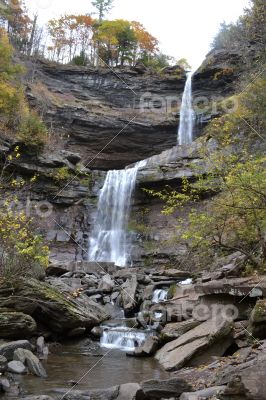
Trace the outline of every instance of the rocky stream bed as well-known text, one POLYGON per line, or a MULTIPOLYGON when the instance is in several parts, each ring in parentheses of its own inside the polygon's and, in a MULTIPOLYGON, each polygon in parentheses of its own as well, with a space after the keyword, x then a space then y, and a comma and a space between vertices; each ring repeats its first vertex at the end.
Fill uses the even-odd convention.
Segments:
POLYGON ((240 254, 235 253, 219 260, 219 268, 215 265, 206 272, 194 275, 176 269, 162 268, 158 269, 120 268, 108 263, 73 262, 68 264, 51 264, 44 275, 36 272, 35 278, 29 278, 9 285, 1 284, 0 289, 1 312, 0 327, 1 342, 0 346, 1 392, 4 399, 48 400, 53 399, 83 400, 118 399, 131 400, 178 399, 182 400, 219 399, 248 399, 265 400, 266 336, 266 304, 264 298, 266 291, 266 283, 263 276, 241 277, 243 258, 240 254))

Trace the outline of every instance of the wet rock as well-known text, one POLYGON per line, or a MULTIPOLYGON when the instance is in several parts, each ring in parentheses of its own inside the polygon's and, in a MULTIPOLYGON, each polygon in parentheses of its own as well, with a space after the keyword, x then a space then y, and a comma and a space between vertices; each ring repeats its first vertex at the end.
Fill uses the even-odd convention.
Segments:
POLYGON ((47 357, 49 353, 49 349, 47 345, 45 343, 44 337, 42 336, 38 338, 36 342, 36 347, 37 353, 40 358, 47 358, 47 357))
POLYGON ((14 359, 15 361, 19 361, 27 366, 29 371, 30 372, 35 375, 39 377, 47 377, 46 371, 39 360, 31 351, 19 348, 14 353, 14 359))
POLYGON ((115 400, 136 400, 136 396, 137 394, 141 389, 140 385, 137 383, 128 383, 120 385, 119 389, 119 393, 115 400))
POLYGON ((64 400, 116 400, 118 395, 119 395, 119 386, 115 386, 110 388, 105 389, 87 390, 75 390, 69 391, 66 393, 62 393, 64 400))
POLYGON ((132 275, 132 277, 125 282, 122 286, 121 294, 122 298, 123 308, 125 311, 127 313, 133 310, 136 306, 136 299, 137 283, 137 279, 136 275, 132 275))
POLYGON ((36 323, 32 317, 21 312, 15 312, 11 310, 7 312, 3 311, 0 312, 0 337, 7 339, 17 339, 23 337, 27 338, 33 336, 37 329, 36 323))
POLYGON ((61 291, 47 283, 41 282, 34 279, 20 279, 15 288, 10 288, 9 294, 9 288, 5 291, 5 295, 0 295, 0 300, 3 306, 11 307, 17 311, 23 311, 30 315, 34 315, 37 321, 49 327, 52 331, 60 333, 69 331, 79 327, 91 328, 108 318, 103 308, 90 300, 86 295, 80 293, 76 296, 72 296, 73 289, 61 281, 61 291), (9 295, 13 292, 13 296, 9 295))
MULTIPOLYGON (((224 338, 230 336, 232 329, 232 323, 224 320, 219 321, 217 320, 208 320, 181 336, 177 339, 163 346, 156 354, 156 358, 163 366, 167 370, 175 370, 182 367, 200 352, 202 352, 215 343, 219 342, 224 338)), ((219 353, 215 355, 223 355, 219 353)), ((219 351, 218 347, 217 351, 219 351)))
POLYGON ((90 333, 96 338, 98 339, 102 336, 103 330, 103 328, 101 327, 94 327, 91 331, 90 333))
MULTIPOLYGON (((146 381, 141 383, 141 388, 145 397, 144 398, 146 400, 167 399, 179 397, 183 392, 190 391, 192 388, 185 380, 177 378, 172 378, 167 380, 152 380, 146 381)), ((139 397, 137 394, 136 400, 140 400, 144 399, 140 393, 139 397)))
POLYGON ((159 343, 158 337, 154 336, 149 336, 151 337, 148 337, 142 346, 136 348, 134 352, 133 353, 129 353, 128 355, 138 357, 145 357, 154 355, 158 349, 158 341, 159 343))
POLYGON ((0 391, 7 392, 10 390, 11 386, 9 380, 6 378, 0 378, 0 391))
POLYGON ((4 356, 0 356, 0 373, 2 373, 6 371, 7 370, 7 366, 8 362, 6 358, 4 356))
POLYGON ((8 364, 8 371, 12 373, 19 374, 24 374, 28 371, 27 370, 25 366, 22 362, 18 361, 10 361, 8 364))
POLYGON ((13 360, 13 356, 15 351, 20 348, 23 349, 31 350, 33 348, 32 347, 29 341, 25 340, 18 340, 20 341, 15 341, 0 345, 0 355, 5 357, 8 361, 12 361, 13 360))

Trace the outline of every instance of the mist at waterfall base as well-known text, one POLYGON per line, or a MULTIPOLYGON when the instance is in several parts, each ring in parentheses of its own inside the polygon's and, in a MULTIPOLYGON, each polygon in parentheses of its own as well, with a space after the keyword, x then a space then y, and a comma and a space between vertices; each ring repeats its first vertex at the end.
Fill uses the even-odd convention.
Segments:
POLYGON ((112 262, 116 265, 122 267, 130 265, 131 239, 127 231, 127 226, 130 212, 131 200, 135 186, 138 170, 146 164, 145 160, 137 163, 134 167, 122 170, 114 170, 108 171, 103 187, 100 192, 95 223, 95 227, 91 236, 89 246, 89 261, 106 262, 112 262))
POLYGON ((180 122, 178 132, 178 145, 187 145, 192 143, 193 139, 193 130, 195 119, 195 114, 193 109, 192 98, 193 100, 192 93, 192 82, 193 72, 189 72, 187 75, 187 78, 183 95, 182 100, 180 111, 180 122))

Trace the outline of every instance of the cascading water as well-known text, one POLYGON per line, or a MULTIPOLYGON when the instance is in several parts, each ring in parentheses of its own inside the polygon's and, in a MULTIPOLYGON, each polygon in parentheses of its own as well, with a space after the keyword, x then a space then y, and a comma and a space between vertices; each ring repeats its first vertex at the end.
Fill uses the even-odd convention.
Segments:
POLYGON ((183 95, 181 107, 180 112, 180 122, 178 132, 178 145, 184 145, 192 143, 193 139, 193 129, 195 118, 195 114, 192 105, 192 77, 194 73, 190 72, 187 74, 187 78, 183 95))
POLYGON ((111 328, 107 327, 103 327, 104 329, 100 342, 101 346, 111 349, 117 349, 130 352, 135 350, 135 348, 141 346, 145 341, 147 337, 147 333, 143 331, 139 331, 125 327, 120 326, 120 327, 111 328))
POLYGON ((168 291, 166 290, 160 289, 156 289, 155 291, 154 289, 152 300, 153 303, 158 303, 162 301, 165 301, 167 298, 168 291))
POLYGON ((146 164, 145 160, 138 163, 132 168, 121 170, 113 170, 108 172, 102 189, 100 193, 94 231, 90 240, 89 253, 89 261, 108 262, 113 262, 117 265, 123 267, 127 265, 129 261, 130 251, 131 245, 129 236, 127 233, 127 225, 130 211, 131 199, 135 186, 138 170, 146 164))

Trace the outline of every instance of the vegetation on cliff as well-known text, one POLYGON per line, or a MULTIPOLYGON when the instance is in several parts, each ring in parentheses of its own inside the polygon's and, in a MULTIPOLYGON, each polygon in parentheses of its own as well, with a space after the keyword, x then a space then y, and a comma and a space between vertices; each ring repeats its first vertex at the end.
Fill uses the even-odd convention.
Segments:
POLYGON ((266 160, 264 153, 265 135, 266 83, 265 66, 258 70, 265 57, 265 30, 266 22, 265 3, 260 0, 252 0, 253 7, 245 12, 244 16, 240 18, 236 25, 224 26, 214 41, 214 48, 228 49, 241 44, 240 51, 243 47, 250 50, 244 53, 249 61, 246 65, 246 72, 238 84, 239 93, 234 96, 235 106, 228 113, 213 119, 205 129, 202 144, 201 156, 204 164, 208 166, 208 173, 204 175, 195 173, 197 181, 193 183, 184 178, 181 186, 175 190, 167 187, 161 191, 151 190, 146 190, 150 195, 160 198, 165 204, 163 214, 173 213, 177 208, 190 206, 188 220, 179 219, 178 224, 182 231, 181 236, 176 239, 187 241, 192 251, 197 251, 203 258, 206 254, 229 253, 233 251, 239 251, 246 256, 247 262, 253 266, 260 269, 265 266, 266 258, 266 174, 265 170, 266 160), (211 139, 215 145, 216 149, 209 150, 205 143, 211 139), (203 200, 203 208, 198 206, 199 200, 203 200), (229 40, 232 34, 234 41, 229 40))

